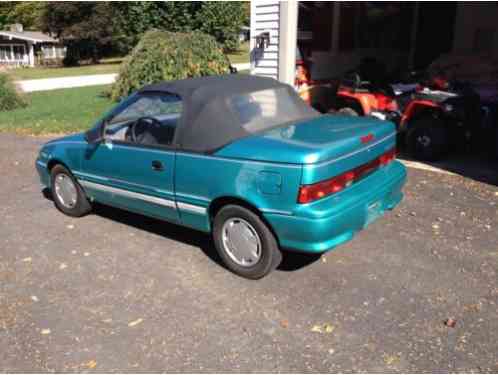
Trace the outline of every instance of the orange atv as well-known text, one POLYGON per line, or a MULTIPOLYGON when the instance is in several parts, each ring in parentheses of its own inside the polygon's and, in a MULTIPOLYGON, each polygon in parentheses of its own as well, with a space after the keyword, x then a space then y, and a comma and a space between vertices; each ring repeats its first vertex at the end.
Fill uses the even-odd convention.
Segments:
POLYGON ((394 90, 388 85, 384 85, 367 81, 363 81, 358 73, 350 73, 341 80, 336 95, 335 111, 341 114, 356 116, 366 116, 370 115, 384 119, 395 120, 389 117, 389 114, 396 115, 399 113, 399 109, 394 90))

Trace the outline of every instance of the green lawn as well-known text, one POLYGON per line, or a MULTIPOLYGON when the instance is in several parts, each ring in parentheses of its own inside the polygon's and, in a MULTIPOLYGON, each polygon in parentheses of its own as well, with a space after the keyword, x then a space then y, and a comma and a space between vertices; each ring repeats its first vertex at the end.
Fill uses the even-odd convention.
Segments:
POLYGON ((229 61, 230 59, 231 64, 245 63, 249 63, 249 42, 245 42, 240 45, 240 49, 238 51, 228 55, 229 61))
POLYGON ((13 80, 26 80, 31 79, 52 78, 68 76, 73 76, 99 74, 118 73, 121 61, 121 59, 111 59, 109 60, 105 60, 98 64, 73 67, 69 67, 49 68, 45 67, 27 68, 19 68, 8 70, 7 73, 13 80))
MULTIPOLYGON (((103 59, 100 64, 71 67, 57 67, 49 68, 45 67, 27 68, 19 68, 8 70, 7 73, 14 81, 19 80, 23 80, 49 78, 54 78, 68 76, 73 76, 99 74, 116 73, 118 72, 122 58, 111 58, 107 59, 103 59)), ((249 63, 249 42, 243 42, 238 51, 228 55, 229 60, 232 64, 245 63, 249 63)))
POLYGON ((43 134, 55 134, 76 132, 88 129, 104 113, 114 104, 111 100, 103 96, 102 92, 110 86, 94 86, 88 87, 74 88, 32 93, 28 95, 29 105, 25 108, 12 111, 0 112, 0 131, 11 131, 26 134, 38 135, 43 134))

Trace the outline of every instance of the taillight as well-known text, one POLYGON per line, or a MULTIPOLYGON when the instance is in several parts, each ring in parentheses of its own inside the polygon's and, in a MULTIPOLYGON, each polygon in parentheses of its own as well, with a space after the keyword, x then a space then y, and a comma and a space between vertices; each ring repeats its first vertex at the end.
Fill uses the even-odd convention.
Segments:
POLYGON ((381 166, 385 166, 395 159, 396 155, 396 150, 393 148, 375 159, 352 170, 346 172, 340 175, 314 184, 306 185, 302 185, 299 190, 298 199, 299 204, 309 203, 322 198, 338 192, 351 185, 369 173, 381 166))
POLYGON ((396 155, 396 151, 394 148, 383 154, 379 157, 379 161, 380 165, 386 165, 390 163, 391 161, 395 159, 396 155))

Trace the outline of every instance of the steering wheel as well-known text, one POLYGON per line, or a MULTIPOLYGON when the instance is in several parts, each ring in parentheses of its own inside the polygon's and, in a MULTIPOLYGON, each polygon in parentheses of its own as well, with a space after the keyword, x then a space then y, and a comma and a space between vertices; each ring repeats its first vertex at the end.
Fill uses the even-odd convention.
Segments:
POLYGON ((160 121, 153 117, 149 116, 145 116, 139 118, 133 122, 130 126, 130 133, 131 141, 135 143, 141 143, 149 137, 155 138, 151 133, 146 130, 153 129, 159 129, 162 125, 160 121))

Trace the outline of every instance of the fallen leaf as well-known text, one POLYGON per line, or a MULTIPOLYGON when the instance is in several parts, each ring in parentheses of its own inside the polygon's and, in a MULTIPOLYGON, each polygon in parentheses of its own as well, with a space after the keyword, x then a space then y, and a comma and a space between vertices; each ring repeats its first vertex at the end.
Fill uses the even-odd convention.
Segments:
POLYGON ((280 322, 281 327, 284 328, 288 328, 289 324, 289 321, 286 319, 282 319, 280 322))
POLYGON ((98 363, 94 360, 90 360, 89 362, 85 363, 85 366, 91 369, 95 368, 97 364, 98 363))
POLYGON ((334 326, 331 324, 326 323, 324 324, 319 325, 315 325, 311 328, 311 332, 322 333, 331 333, 335 330, 335 326, 334 326))
POLYGON ((133 321, 129 323, 128 324, 129 327, 132 327, 137 325, 141 323, 142 323, 143 319, 141 318, 138 319, 133 321))
POLYGON ((23 257, 22 262, 31 262, 32 260, 32 258, 30 257, 25 257, 27 258, 24 258, 23 257))
POLYGON ((311 332, 322 333, 322 329, 321 325, 315 325, 311 328, 311 332))
POLYGON ((329 324, 325 324, 324 327, 326 333, 332 333, 335 329, 335 327, 333 325, 329 324))
POLYGON ((399 361, 399 358, 397 356, 393 355, 384 355, 384 361, 387 365, 391 365, 399 361))
POLYGON ((41 332, 42 335, 47 335, 51 333, 51 330, 49 329, 42 329, 41 332))

